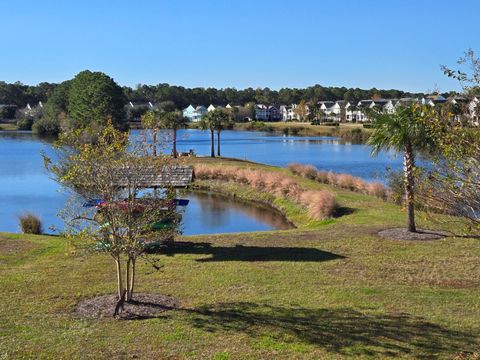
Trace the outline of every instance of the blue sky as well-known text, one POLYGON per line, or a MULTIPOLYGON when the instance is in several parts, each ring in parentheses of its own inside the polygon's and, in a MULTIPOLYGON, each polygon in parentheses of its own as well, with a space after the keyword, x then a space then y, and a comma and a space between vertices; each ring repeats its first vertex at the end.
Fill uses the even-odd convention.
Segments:
POLYGON ((80 71, 86 69, 106 72, 122 85, 134 85, 138 83, 156 84, 162 82, 191 87, 198 86, 209 87, 304 87, 317 84, 328 86, 394 88, 412 91, 428 91, 437 87, 443 91, 458 88, 458 84, 444 76, 439 68, 440 63, 455 66, 458 59, 468 47, 480 51, 478 23, 479 0, 391 0, 387 1, 323 0, 256 0, 198 0, 76 1, 32 0, 16 1, 0 0, 2 42, 0 56, 0 80, 33 84, 43 81, 58 82, 71 78, 80 71))

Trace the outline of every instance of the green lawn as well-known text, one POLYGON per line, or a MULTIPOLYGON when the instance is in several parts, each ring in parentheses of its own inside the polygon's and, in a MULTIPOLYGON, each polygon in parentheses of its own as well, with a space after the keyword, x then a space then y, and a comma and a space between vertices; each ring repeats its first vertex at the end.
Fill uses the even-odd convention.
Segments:
POLYGON ((253 123, 249 122, 247 123, 236 123, 234 127, 235 130, 255 130, 268 131, 287 132, 291 135, 310 136, 330 136, 349 137, 353 129, 359 129, 366 134, 370 134, 372 130, 363 127, 363 124, 355 123, 340 123, 338 127, 321 125, 311 125, 311 123, 291 122, 267 122, 253 123))
POLYGON ((10 123, 0 123, 0 131, 13 131, 18 130, 18 128, 16 124, 10 123))
MULTIPOLYGON (((404 214, 398 207, 374 198, 346 191, 330 188, 343 206, 350 208, 351 213, 327 222, 301 222, 298 229, 273 232, 186 237, 162 255, 155 255, 162 265, 159 272, 143 261, 138 268, 139 291, 172 295, 180 299, 182 309, 163 313, 159 318, 130 321, 81 319, 74 312, 75 304, 81 299, 115 292, 115 275, 113 262, 107 255, 83 253, 60 237, 0 234, 0 358, 195 358, 199 359, 358 358, 400 357, 409 358, 453 358, 457 353, 478 351, 480 342, 480 243, 479 239, 451 238, 421 243, 385 240, 375 236, 378 230, 403 224, 404 214)), ((318 189, 324 187, 311 181, 296 178, 305 186, 318 189)), ((421 227, 432 226, 420 217, 421 227)), ((221 159, 223 163, 245 164, 221 159)), ((288 171, 262 166, 277 171, 288 171)))

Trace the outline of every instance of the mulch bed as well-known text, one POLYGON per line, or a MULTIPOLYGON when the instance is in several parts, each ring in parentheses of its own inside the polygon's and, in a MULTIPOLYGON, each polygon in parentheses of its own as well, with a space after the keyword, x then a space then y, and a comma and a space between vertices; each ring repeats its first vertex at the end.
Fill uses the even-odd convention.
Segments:
POLYGON ((437 240, 448 236, 448 233, 440 231, 426 230, 422 229, 418 229, 417 232, 411 232, 406 229, 408 228, 391 228, 393 229, 388 229, 378 232, 379 236, 384 238, 397 240, 420 241, 424 241, 437 240))
MULTIPOLYGON (((138 293, 133 296, 134 300, 129 303, 125 302, 123 311, 115 318, 126 320, 138 320, 158 317, 166 311, 177 309, 180 304, 179 300, 172 296, 156 294, 152 294, 138 293)), ((76 306, 75 312, 82 317, 93 318, 112 318, 118 298, 116 294, 105 295, 87 299, 81 300, 76 306)))

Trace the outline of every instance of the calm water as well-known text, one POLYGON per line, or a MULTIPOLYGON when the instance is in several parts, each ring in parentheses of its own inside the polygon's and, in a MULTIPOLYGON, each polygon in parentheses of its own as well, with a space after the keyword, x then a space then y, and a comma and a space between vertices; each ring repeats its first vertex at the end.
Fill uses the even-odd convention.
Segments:
MULTIPOLYGON (((273 135, 269 133, 253 132, 223 131, 222 136, 222 155, 282 166, 292 162, 297 162, 313 164, 321 169, 350 173, 368 180, 379 178, 381 181, 387 167, 397 169, 401 167, 401 159, 387 153, 382 153, 376 158, 371 158, 369 146, 344 143, 333 138, 323 137, 300 137, 273 135)), ((66 196, 58 191, 58 186, 45 172, 40 152, 44 151, 48 154, 52 148, 48 141, 38 139, 29 133, 12 133, 0 132, 0 231, 18 232, 17 215, 25 211, 33 211, 41 217, 46 227, 53 225, 59 228, 63 225, 56 215, 64 204, 66 196)), ((184 214, 184 234, 196 234, 247 231, 256 231, 282 228, 286 225, 278 216, 266 210, 212 195, 190 193, 186 195, 191 201, 184 214)), ((210 151, 209 134, 200 130, 184 130, 179 132, 178 151, 187 151, 193 148, 198 155, 208 155, 210 151)))
MULTIPOLYGON (((242 131, 222 131, 221 136, 222 156, 239 158, 279 166, 285 166, 292 162, 297 162, 314 165, 320 169, 346 173, 361 177, 367 180, 384 180, 386 168, 400 169, 402 165, 402 157, 396 157, 394 152, 383 152, 373 159, 370 155, 371 148, 363 144, 353 144, 331 137, 307 137, 285 136, 264 132, 242 131)), ((207 132, 199 130, 189 129, 179 131, 177 146, 178 151, 186 152, 190 149, 194 149, 198 155, 210 155, 210 138, 207 132)))
POLYGON ((215 194, 199 192, 187 192, 180 197, 190 199, 190 203, 185 209, 183 216, 184 229, 183 233, 186 235, 203 234, 212 234, 222 232, 237 232, 262 231, 276 229, 288 229, 290 227, 284 218, 279 213, 260 207, 215 194))

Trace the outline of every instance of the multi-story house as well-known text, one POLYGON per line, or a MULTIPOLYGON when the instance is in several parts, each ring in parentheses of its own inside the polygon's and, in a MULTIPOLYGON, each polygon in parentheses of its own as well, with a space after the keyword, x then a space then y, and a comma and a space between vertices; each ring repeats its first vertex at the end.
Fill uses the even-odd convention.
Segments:
POLYGON ((297 104, 293 104, 289 106, 287 106, 283 105, 279 107, 280 117, 281 121, 304 121, 309 114, 310 112, 309 107, 305 104, 305 108, 300 110, 300 106, 297 104), (304 114, 301 113, 303 112, 304 114))
POLYGON ((262 104, 259 104, 255 105, 255 119, 261 121, 279 121, 281 118, 281 114, 279 108, 278 108, 274 106, 269 106, 262 104))
POLYGON ((201 120, 203 116, 207 114, 208 112, 207 108, 205 106, 201 105, 194 107, 190 105, 185 109, 183 111, 183 116, 193 122, 197 122, 201 120))

